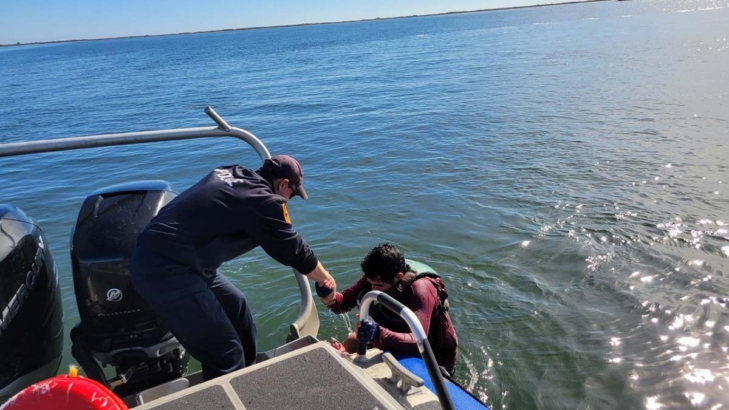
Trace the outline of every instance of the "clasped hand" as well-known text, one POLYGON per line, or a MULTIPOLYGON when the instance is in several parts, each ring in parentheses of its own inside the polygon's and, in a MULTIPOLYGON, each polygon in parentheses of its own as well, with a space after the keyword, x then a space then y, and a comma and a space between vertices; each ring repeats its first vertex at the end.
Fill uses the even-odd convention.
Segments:
POLYGON ((370 344, 379 339, 380 331, 380 326, 372 320, 368 320, 361 322, 358 321, 354 331, 350 333, 344 341, 340 343, 339 341, 332 337, 330 344, 336 350, 341 352, 354 353, 357 351, 357 346, 359 342, 363 342, 366 344, 370 344))
POLYGON ((328 306, 336 302, 336 283, 332 277, 323 281, 315 283, 315 290, 317 294, 320 298, 323 303, 328 306))

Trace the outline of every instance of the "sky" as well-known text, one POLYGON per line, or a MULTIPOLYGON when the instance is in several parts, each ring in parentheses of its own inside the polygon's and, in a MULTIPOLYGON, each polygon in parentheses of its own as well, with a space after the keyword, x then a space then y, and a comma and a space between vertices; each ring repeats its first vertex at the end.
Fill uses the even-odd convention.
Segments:
POLYGON ((63 0, 0 0, 0 44, 7 44, 148 35, 322 22, 329 22, 416 15, 557 3, 569 0, 292 0, 63 0))

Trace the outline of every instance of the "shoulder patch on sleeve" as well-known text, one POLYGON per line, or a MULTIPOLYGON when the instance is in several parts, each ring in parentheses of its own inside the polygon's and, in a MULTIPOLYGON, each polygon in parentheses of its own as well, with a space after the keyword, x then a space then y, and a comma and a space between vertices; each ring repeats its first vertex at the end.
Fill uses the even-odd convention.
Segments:
POLYGON ((282 206, 283 215, 284 219, 287 223, 291 224, 291 220, 290 220, 286 205, 287 204, 283 203, 282 206))

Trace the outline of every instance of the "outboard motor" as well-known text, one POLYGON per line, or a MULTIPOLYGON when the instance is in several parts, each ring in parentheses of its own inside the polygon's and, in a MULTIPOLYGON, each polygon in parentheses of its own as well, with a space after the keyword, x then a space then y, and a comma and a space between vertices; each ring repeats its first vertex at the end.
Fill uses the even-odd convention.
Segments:
POLYGON ((63 343, 63 313, 58 275, 46 238, 37 224, 16 206, 0 204, 0 403, 31 384, 55 375, 61 362, 63 343))
POLYGON ((72 353, 89 377, 105 385, 122 397, 182 376, 186 372, 189 355, 132 286, 128 266, 138 235, 163 206, 176 196, 166 181, 145 181, 114 186, 101 189, 88 196, 82 206, 71 238, 71 253, 75 294, 81 321, 71 331, 72 353), (116 376, 108 379, 101 368, 109 365, 116 371, 116 376))

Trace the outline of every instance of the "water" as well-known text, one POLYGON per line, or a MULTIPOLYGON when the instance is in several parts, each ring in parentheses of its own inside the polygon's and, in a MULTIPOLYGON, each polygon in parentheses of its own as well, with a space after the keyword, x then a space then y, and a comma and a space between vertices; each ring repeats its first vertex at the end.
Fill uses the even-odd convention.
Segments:
MULTIPOLYGON (((309 202, 295 200, 288 206, 292 221, 342 287, 357 279, 359 262, 370 248, 384 239, 398 243, 410 258, 428 263, 445 276, 452 298, 452 315, 461 343, 457 379, 496 409, 689 408, 716 409, 729 403, 729 313, 727 309, 729 257, 729 74, 729 5, 724 1, 659 1, 597 3, 484 13, 302 27, 76 43, 0 49, 0 140, 6 142, 98 133, 213 125, 201 110, 211 104, 230 124, 248 129, 261 138, 273 153, 292 153, 304 164, 309 202)), ((68 239, 83 198, 98 187, 134 180, 163 178, 182 191, 215 166, 232 163, 257 164, 255 153, 239 142, 197 140, 0 159, 2 202, 17 204, 38 221, 47 234, 62 276, 67 334, 78 319, 70 273, 68 239)), ((298 309, 298 294, 290 272, 258 250, 224 266, 223 271, 250 296, 263 350, 282 342, 298 309)), ((323 339, 344 338, 349 325, 337 315, 321 312, 323 339)), ((68 338, 63 366, 72 362, 68 338)))

